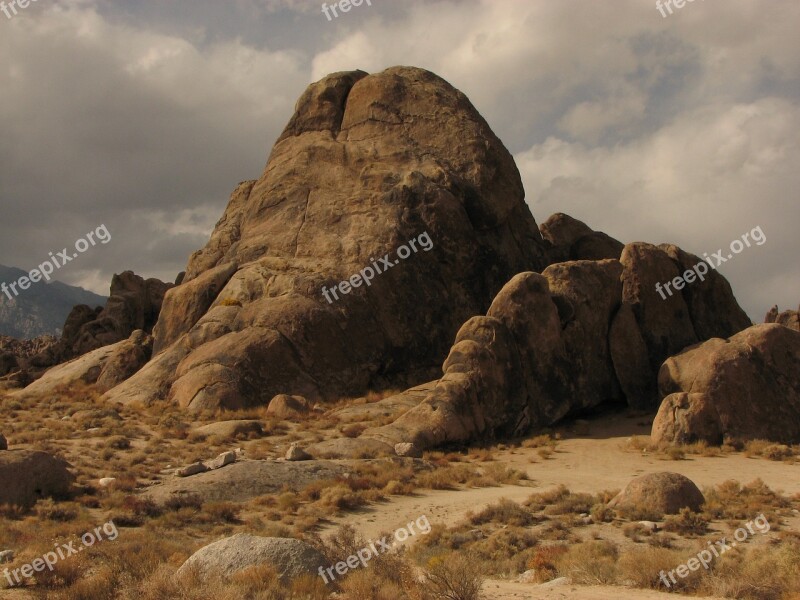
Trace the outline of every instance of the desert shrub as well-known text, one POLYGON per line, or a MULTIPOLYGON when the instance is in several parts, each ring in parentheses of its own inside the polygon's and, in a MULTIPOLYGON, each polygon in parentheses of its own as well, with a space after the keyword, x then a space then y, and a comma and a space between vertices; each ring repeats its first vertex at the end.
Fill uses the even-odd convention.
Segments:
POLYGON ((778 525, 779 520, 777 514, 781 509, 788 508, 791 504, 789 499, 774 492, 759 478, 743 486, 738 482, 731 480, 726 481, 710 489, 704 490, 705 499, 704 514, 711 519, 747 520, 764 513, 771 525, 778 525))
POLYGON ((716 562, 712 574, 702 578, 698 585, 698 592, 704 595, 709 595, 746 600, 793 600, 797 598, 797 590, 800 590, 800 571, 797 567, 800 562, 800 544, 789 543, 776 547, 751 549, 747 552, 729 552, 716 562))
POLYGON ((488 506, 478 513, 468 517, 473 526, 491 522, 519 526, 525 526, 535 522, 534 516, 529 510, 510 500, 502 498, 499 502, 488 506))
POLYGON ((479 562, 482 574, 502 575, 508 573, 518 573, 522 571, 533 552, 533 548, 538 544, 538 537, 529 530, 513 526, 507 526, 487 536, 465 543, 464 548, 474 561, 479 562))
POLYGON ((219 303, 220 306, 225 306, 227 307, 232 306, 241 307, 242 305, 241 301, 231 298, 224 298, 226 299, 222 299, 219 303))
POLYGON ((239 523, 239 517, 240 507, 234 503, 226 502, 217 502, 215 503, 210 503, 204 506, 203 510, 213 522, 235 523, 239 523))
MULTIPOLYGON (((642 588, 662 589, 666 587, 660 577, 662 571, 666 574, 687 560, 685 552, 674 551, 662 548, 646 546, 631 549, 621 554, 617 563, 617 572, 618 583, 636 586, 642 588)), ((693 571, 689 578, 683 579, 679 577, 675 577, 677 584, 668 579, 671 589, 688 589, 692 588, 701 575, 693 571)))
POLYGON ((794 451, 788 446, 780 444, 773 444, 763 449, 763 456, 771 460, 779 461, 794 457, 794 451))
POLYGON ((35 507, 35 513, 39 518, 52 521, 63 522, 67 522, 75 520, 78 516, 78 512, 74 506, 57 503, 50 499, 44 499, 38 501, 35 507))
POLYGON ((708 529, 708 519, 700 513, 693 512, 688 507, 680 510, 679 515, 670 515, 666 517, 663 530, 685 536, 690 535, 704 535, 708 529))
POLYGON ((152 499, 138 496, 125 496, 123 503, 123 507, 131 512, 136 516, 145 517, 157 517, 161 515, 163 511, 161 507, 156 503, 152 499))
POLYGON ((537 581, 542 582, 553 579, 557 574, 558 570, 556 564, 558 559, 567 552, 567 546, 559 544, 551 544, 536 548, 526 566, 529 569, 534 570, 537 581))
POLYGON ((456 489, 457 484, 464 484, 480 476, 475 467, 464 464, 456 464, 445 467, 417 474, 416 481, 420 487, 441 490, 449 490, 456 489))
POLYGON ((322 508, 333 509, 336 511, 352 510, 361 506, 367 503, 366 499, 357 492, 353 492, 347 485, 338 484, 321 490, 320 497, 318 503, 322 508))
POLYGON ((623 528, 623 534, 634 542, 639 542, 642 537, 646 537, 652 535, 652 531, 643 524, 636 522, 632 522, 624 525, 623 528))
POLYGON ((172 511, 178 511, 185 508, 199 510, 202 506, 203 502, 201 497, 196 494, 177 494, 167 499, 163 505, 165 509, 172 511))
POLYGON ((671 460, 685 460, 685 452, 683 448, 679 446, 670 446, 664 449, 665 455, 671 460))
POLYGON ((595 523, 601 523, 613 521, 615 513, 614 513, 613 509, 609 508, 606 503, 598 503, 593 506, 590 512, 591 517, 595 523))
POLYGON ((431 594, 433 600, 479 600, 484 579, 480 572, 479 565, 471 556, 460 553, 453 553, 448 555, 431 559, 425 572, 425 590, 431 594))
POLYGON ((614 583, 616 579, 616 563, 618 556, 618 550, 616 545, 607 541, 589 541, 570 546, 567 552, 558 558, 556 564, 559 576, 566 576, 576 583, 592 585, 614 583))
POLYGON ((754 440, 750 440, 744 443, 744 450, 745 456, 752 458, 762 456, 765 449, 773 445, 773 442, 766 440, 756 439, 754 440))
POLYGON ((483 473, 482 479, 487 480, 495 485, 500 484, 517 484, 519 481, 527 479, 527 475, 523 472, 499 463, 493 463, 482 467, 483 473))
POLYGON ((326 600, 330 595, 330 591, 318 575, 306 574, 292 580, 289 590, 289 598, 300 600, 326 600))
POLYGON ((555 440, 553 440, 549 434, 543 434, 524 440, 521 444, 523 448, 533 448, 548 447, 555 448, 558 442, 555 440))
POLYGON ((341 595, 338 597, 344 600, 362 600, 366 599, 375 600, 395 600, 404 597, 403 589, 396 584, 376 576, 374 572, 363 570, 358 570, 347 575, 341 584, 341 595))
POLYGON ((349 525, 342 525, 334 532, 325 537, 314 534, 310 534, 306 537, 306 541, 317 549, 325 557, 327 562, 332 565, 339 562, 345 561, 350 556, 355 555, 357 551, 367 546, 367 542, 356 529, 349 525))
POLYGON ((351 438, 356 438, 360 436, 363 431, 367 429, 367 425, 363 423, 355 423, 343 426, 340 430, 342 434, 346 437, 351 438))

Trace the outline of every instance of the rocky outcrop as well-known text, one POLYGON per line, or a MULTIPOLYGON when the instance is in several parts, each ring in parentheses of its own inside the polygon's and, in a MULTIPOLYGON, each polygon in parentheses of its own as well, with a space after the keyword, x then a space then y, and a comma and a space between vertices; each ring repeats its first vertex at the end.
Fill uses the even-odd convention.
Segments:
POLYGON ((7 504, 29 507, 36 503, 39 499, 47 497, 64 498, 69 494, 74 477, 68 470, 69 465, 66 461, 41 451, 23 450, 7 450, 0 453, 0 505, 7 504))
POLYGON ((239 460, 223 469, 213 470, 204 469, 200 474, 185 478, 177 477, 149 487, 143 495, 161 504, 173 498, 190 495, 199 497, 205 502, 244 502, 250 499, 267 494, 274 494, 285 490, 300 491, 315 481, 335 479, 353 471, 353 465, 345 465, 330 461, 279 462, 270 460, 239 460))
POLYGON ((562 262, 573 260, 588 260, 619 259, 624 247, 623 243, 602 232, 592 230, 587 224, 562 213, 556 213, 551 216, 540 227, 541 234, 545 241, 549 243, 548 254, 551 263, 562 262))
POLYGON ((434 379, 432 368, 444 358, 443 375, 416 405, 388 426, 366 431, 360 439, 324 441, 308 451, 318 457, 352 451, 394 455, 395 444, 412 444, 415 453, 440 443, 518 434, 611 401, 649 410, 658 406, 657 372, 664 360, 689 345, 716 336, 728 336, 750 325, 723 278, 710 268, 707 277, 662 296, 656 285, 673 281, 700 259, 675 247, 637 242, 625 245, 567 215, 555 214, 539 230, 525 203, 520 178, 510 155, 465 97, 437 76, 419 69, 396 67, 372 76, 360 72, 336 73, 310 86, 298 102, 296 111, 274 148, 261 179, 240 183, 206 247, 192 255, 181 283, 167 293, 155 335, 156 357, 133 377, 107 393, 106 399, 122 402, 168 400, 192 410, 247 407, 267 404, 275 395, 302 396, 312 402, 362 393, 367 389, 434 379), (368 279, 362 269, 376 267, 380 257, 385 271, 368 279), (408 242, 407 252, 394 261, 396 248, 408 242), (322 291, 340 287, 335 301, 322 291))
POLYGON ((371 76, 359 71, 333 74, 310 86, 298 102, 295 114, 277 142, 261 179, 240 184, 206 247, 192 255, 181 284, 168 292, 155 334, 157 355, 147 368, 107 396, 120 401, 168 399, 191 409, 263 405, 280 393, 301 395, 313 402, 385 387, 413 384, 431 379, 461 324, 471 316, 485 312, 495 294, 515 273, 546 267, 545 244, 523 197, 521 179, 511 156, 465 96, 437 76, 417 68, 395 67, 371 76), (352 281, 352 291, 329 301, 322 293, 366 269, 383 271, 364 283, 370 272, 352 281), (394 252, 413 240, 417 250, 401 261, 394 252))
POLYGON ((628 511, 633 514, 644 515, 648 514, 657 520, 666 515, 679 513, 681 509, 687 508, 698 513, 705 502, 704 496, 694 482, 681 474, 669 472, 658 472, 641 476, 634 479, 609 503, 609 507, 624 512, 628 511))
POLYGON ((302 541, 290 538, 259 537, 244 533, 240 533, 205 546, 193 554, 178 570, 178 576, 193 571, 203 578, 214 574, 229 576, 247 568, 267 563, 274 568, 282 583, 287 584, 293 579, 306 575, 316 575, 319 568, 327 566, 324 556, 311 546, 302 541))
POLYGON ((73 308, 65 323, 62 336, 57 343, 49 347, 31 359, 29 366, 40 369, 60 364, 102 347, 127 339, 135 330, 142 330, 147 333, 151 333, 158 319, 165 293, 172 285, 155 279, 144 279, 129 271, 118 274, 112 277, 110 295, 104 308, 93 309, 84 305, 79 305, 73 308))
POLYGON ((296 419, 310 412, 312 408, 311 404, 306 399, 301 396, 290 396, 286 394, 279 394, 272 399, 267 408, 267 415, 280 419, 296 419))
POLYGON ((32 357, 44 351, 49 347, 57 343, 56 337, 45 335, 30 340, 18 339, 6 336, 0 336, 0 389, 12 389, 22 387, 32 381, 33 377, 29 371, 28 365, 32 357))
POLYGON ((97 384, 99 389, 109 389, 124 380, 137 371, 149 360, 152 350, 152 337, 139 329, 133 332, 129 339, 99 348, 79 357, 49 369, 44 375, 21 390, 15 391, 14 395, 22 395, 26 396, 51 394, 61 387, 78 383, 97 384))
POLYGON ((694 322, 702 322, 704 332, 735 330, 742 322, 742 312, 732 295, 721 299, 720 310, 709 323, 699 308, 696 316, 692 307, 706 307, 705 289, 717 295, 719 286, 694 290, 695 297, 688 305, 682 294, 663 300, 656 292, 655 283, 673 279, 679 272, 679 263, 662 249, 645 243, 626 244, 619 260, 581 260, 551 265, 541 273, 519 273, 499 292, 485 316, 472 318, 463 325, 443 366, 444 375, 419 404, 388 425, 366 430, 359 439, 325 441, 308 449, 315 456, 354 456, 365 453, 390 454, 397 443, 411 443, 418 451, 445 443, 517 435, 531 428, 550 426, 567 415, 575 415, 606 402, 626 402, 637 409, 657 407, 657 372, 663 360, 699 339, 694 322))
POLYGON ((772 323, 753 326, 725 340, 713 339, 692 347, 668 359, 659 372, 659 387, 664 398, 653 424, 652 437, 656 442, 687 443, 702 440, 718 445, 727 437, 743 440, 764 439, 784 443, 800 443, 800 332, 772 323))
POLYGON ((765 323, 777 323, 800 332, 800 307, 796 310, 786 310, 780 313, 777 304, 770 309, 765 317, 765 323))
POLYGON ((195 429, 196 433, 202 436, 218 436, 224 439, 232 439, 258 437, 264 435, 264 430, 261 422, 253 420, 227 420, 202 426, 195 429))

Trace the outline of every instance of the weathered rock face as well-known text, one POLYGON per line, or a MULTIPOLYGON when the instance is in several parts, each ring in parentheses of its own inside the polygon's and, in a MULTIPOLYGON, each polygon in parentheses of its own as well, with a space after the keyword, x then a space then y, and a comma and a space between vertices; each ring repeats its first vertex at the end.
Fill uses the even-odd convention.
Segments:
POLYGON ((304 398, 300 396, 291 396, 284 394, 279 394, 272 399, 267 408, 267 414, 280 419, 295 419, 311 411, 312 407, 310 403, 304 398))
POLYGON ((192 409, 266 404, 276 394, 300 394, 313 401, 390 385, 417 383, 432 378, 460 325, 473 315, 485 313, 495 294, 515 273, 546 267, 545 243, 525 202, 520 177, 512 158, 465 96, 441 79, 422 69, 396 67, 371 76, 359 71, 333 74, 310 86, 297 103, 296 112, 276 144, 261 179, 240 184, 206 247, 191 256, 182 284, 168 291, 155 335, 156 356, 147 368, 108 395, 118 401, 169 399, 192 409), (321 293, 367 268, 385 270, 330 302, 321 293), (418 250, 399 261, 395 251, 413 239, 418 250), (394 264, 390 269, 380 260, 386 253, 394 264))
POLYGON ((268 564, 274 567, 282 582, 286 584, 295 578, 305 575, 315 575, 320 567, 328 566, 322 554, 306 543, 296 539, 261 537, 240 533, 213 543, 200 549, 183 564, 178 571, 179 575, 190 570, 196 570, 201 576, 215 573, 229 576, 246 568, 262 564, 268 564))
MULTIPOLYGON (((390 453, 397 443, 411 443, 420 450, 445 443, 518 434, 531 427, 549 426, 569 414, 575 414, 608 401, 625 402, 640 409, 657 407, 657 374, 662 361, 698 339, 695 322, 703 332, 736 330, 743 323, 742 312, 732 295, 724 295, 718 282, 696 289, 688 305, 681 293, 662 300, 654 285, 677 277, 680 264, 662 249, 638 242, 625 246, 619 260, 581 260, 551 265, 541 273, 519 273, 499 292, 485 317, 473 317, 462 326, 443 368, 444 375, 420 403, 387 426, 366 430, 359 439, 324 442, 308 449, 315 456, 353 456, 362 453, 390 453), (710 301, 706 294, 719 300, 719 312, 707 320, 704 311, 710 301)), ((560 244, 566 243, 551 235, 560 244)))
POLYGON ((660 518, 668 514, 677 514, 684 507, 698 513, 705 501, 704 496, 694 482, 681 474, 669 472, 658 472, 641 476, 634 479, 608 505, 613 508, 632 511, 638 513, 649 513, 655 518, 660 518))
POLYGON ((574 260, 588 260, 619 259, 623 249, 624 244, 602 232, 595 231, 582 222, 562 213, 555 213, 549 217, 547 221, 540 225, 540 231, 545 241, 549 243, 548 255, 552 263, 574 260))
POLYGON ((44 452, 27 450, 7 450, 0 453, 0 505, 9 504, 27 507, 33 505, 38 500, 45 497, 53 497, 60 498, 68 495, 74 477, 67 469, 68 465, 65 461, 44 452))
POLYGON ((800 333, 778 324, 764 324, 751 327, 727 339, 712 339, 688 349, 667 360, 659 372, 659 387, 664 398, 653 425, 652 436, 655 441, 683 443, 705 440, 713 444, 721 443, 724 437, 743 439, 764 439, 785 443, 800 443, 800 333))
POLYGON ((56 366, 47 371, 44 375, 21 390, 12 393, 18 396, 44 395, 53 393, 60 387, 77 383, 96 384, 100 390, 107 390, 125 380, 137 371, 149 360, 152 350, 153 337, 138 329, 126 340, 102 347, 62 364, 56 366))
POLYGON ((45 335, 29 340, 20 340, 6 336, 0 336, 0 390, 18 388, 28 384, 34 379, 28 370, 28 366, 32 357, 44 351, 49 347, 57 343, 56 337, 45 335))
POLYGON ((44 368, 62 363, 102 347, 127 339, 135 331, 139 329, 151 334, 157 321, 165 293, 172 285, 155 279, 145 279, 128 271, 113 276, 111 285, 110 296, 104 308, 93 309, 84 305, 78 305, 72 310, 65 323, 61 339, 31 359, 31 367, 44 368))
POLYGON ((767 313, 764 323, 777 323, 800 332, 800 306, 797 311, 793 310, 787 310, 780 313, 777 304, 767 313))

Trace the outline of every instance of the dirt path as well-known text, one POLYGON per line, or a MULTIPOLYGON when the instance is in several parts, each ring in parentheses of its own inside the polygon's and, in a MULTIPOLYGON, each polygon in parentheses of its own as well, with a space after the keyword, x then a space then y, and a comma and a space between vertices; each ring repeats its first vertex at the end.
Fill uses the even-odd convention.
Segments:
MULTIPOLYGON (((674 600, 681 597, 674 594, 664 593, 652 590, 624 588, 617 586, 582 586, 569 584, 556 586, 523 584, 496 580, 488 580, 484 587, 484 594, 487 600, 616 600, 674 600)), ((718 600, 710 597, 692 597, 696 600, 718 600)))
MULTIPOLYGON (((431 524, 453 525, 465 517, 469 511, 476 512, 504 497, 517 501, 525 500, 532 492, 563 484, 573 491, 595 493, 603 490, 623 488, 633 477, 649 472, 672 471, 684 474, 702 488, 732 479, 744 483, 760 478, 773 489, 790 495, 800 493, 800 465, 746 457, 740 453, 716 457, 688 456, 686 460, 665 460, 639 452, 625 450, 627 439, 632 435, 646 435, 650 431, 645 418, 633 419, 617 416, 601 418, 590 423, 590 434, 561 440, 551 458, 543 460, 535 449, 516 449, 496 452, 493 458, 527 473, 532 487, 508 486, 451 491, 422 492, 410 497, 395 497, 362 511, 345 515, 326 528, 326 533, 345 523, 352 525, 370 540, 405 525, 425 514, 431 524)), ((551 587, 497 580, 488 580, 485 587, 486 597, 491 600, 525 599, 529 600, 570 598, 578 600, 663 599, 676 596, 653 591, 616 587, 564 585, 551 587)))

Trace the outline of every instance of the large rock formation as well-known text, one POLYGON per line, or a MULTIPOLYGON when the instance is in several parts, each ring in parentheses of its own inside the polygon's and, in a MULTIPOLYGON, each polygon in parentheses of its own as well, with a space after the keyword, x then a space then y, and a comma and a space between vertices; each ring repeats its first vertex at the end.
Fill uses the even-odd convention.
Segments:
MULTIPOLYGON (((417 451, 446 443, 519 434, 530 428, 550 426, 568 414, 577 414, 608 401, 627 402, 631 407, 653 409, 657 407, 657 372, 665 359, 700 339, 699 333, 736 331, 748 322, 732 295, 721 293, 722 276, 694 289, 691 301, 682 294, 661 299, 654 284, 674 279, 685 266, 667 251, 649 244, 634 243, 624 246, 620 259, 582 260, 553 264, 539 274, 529 272, 518 274, 499 292, 485 316, 470 318, 460 330, 443 367, 444 375, 422 401, 389 425, 366 430, 359 439, 326 441, 308 449, 314 456, 356 456, 365 452, 390 453, 397 443, 412 443, 417 451), (704 312, 712 298, 719 300, 718 312, 708 319, 704 312)), ((676 257, 682 256, 680 249, 673 249, 676 257)))
MULTIPOLYGON (((64 323, 62 335, 58 340, 48 336, 28 341, 19 341, 8 338, 0 339, 0 389, 25 387, 43 375, 47 370, 107 346, 129 339, 131 335, 140 330, 147 334, 151 333, 157 321, 165 293, 173 285, 154 279, 144 279, 129 271, 113 276, 111 286, 111 294, 104 307, 92 308, 86 305, 75 305, 64 323)), ((114 375, 109 375, 100 382, 103 389, 109 389, 129 377, 151 357, 152 340, 139 339, 138 333, 132 355, 117 357, 122 362, 117 364, 114 375)), ((96 381, 97 375, 90 380, 96 381)))
POLYGON ((360 440, 334 441, 316 455, 340 454, 354 443, 373 450, 411 443, 415 452, 439 443, 518 433, 613 400, 649 410, 658 406, 657 372, 664 360, 689 345, 715 336, 726 337, 750 325, 723 278, 710 268, 704 278, 661 298, 656 286, 681 276, 699 259, 673 246, 619 242, 564 214, 553 215, 539 230, 526 205, 519 176, 512 158, 464 95, 428 71, 397 67, 372 76, 361 72, 336 73, 310 86, 300 99, 294 115, 276 144, 261 179, 238 185, 207 246, 192 256, 180 284, 168 292, 154 334, 156 356, 141 371, 106 395, 115 402, 170 400, 190 409, 237 408, 266 403, 278 394, 300 395, 312 402, 364 392, 367 388, 415 384, 434 378, 434 367, 444 359, 444 376, 429 388, 421 402, 388 427, 366 432, 360 440), (332 299, 326 289, 336 287, 341 295, 332 299))
POLYGON ((659 387, 664 398, 653 425, 652 436, 655 442, 686 443, 701 440, 718 445, 726 436, 742 440, 763 439, 786 443, 800 443, 800 332, 777 324, 761 324, 749 328, 727 339, 712 339, 683 351, 665 362, 659 374, 659 387))
POLYGON ((80 383, 96 384, 99 390, 108 390, 125 380, 136 372, 151 358, 153 337, 138 329, 126 340, 102 347, 49 369, 44 375, 24 388, 13 392, 14 396, 40 396, 51 395, 62 387, 80 383))
POLYGON ((146 280, 130 271, 126 271, 120 274, 115 274, 112 279, 109 297, 104 308, 93 309, 85 305, 75 306, 65 322, 62 336, 55 345, 49 347, 30 360, 32 367, 49 367, 83 355, 97 349, 127 339, 135 330, 142 330, 151 334, 157 321, 166 292, 172 285, 153 278, 146 280))
POLYGON ((546 266, 545 245, 524 199, 521 179, 511 156, 465 96, 440 78, 422 69, 397 67, 371 76, 359 71, 333 74, 310 86, 298 101, 295 113, 274 148, 261 179, 238 185, 207 246, 192 256, 181 284, 168 292, 155 333, 155 357, 147 367, 108 396, 119 401, 168 399, 192 409, 263 405, 278 393, 299 394, 313 401, 364 392, 367 388, 413 384, 432 378, 460 325, 472 315, 484 313, 497 291, 516 273, 546 266), (351 279, 352 291, 327 299, 322 290, 351 279), (395 250, 413 239, 418 247, 406 260, 397 260, 395 250), (384 270, 365 285, 361 281, 376 267, 384 270))

